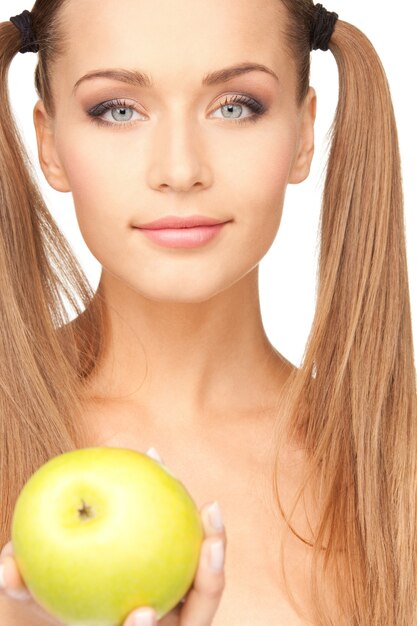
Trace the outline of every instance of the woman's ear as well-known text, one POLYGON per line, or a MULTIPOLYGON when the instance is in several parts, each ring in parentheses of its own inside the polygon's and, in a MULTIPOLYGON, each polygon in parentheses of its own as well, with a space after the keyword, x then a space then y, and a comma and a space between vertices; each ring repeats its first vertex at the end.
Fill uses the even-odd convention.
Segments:
POLYGON ((290 173, 288 182, 291 184, 297 184, 303 181, 308 177, 314 153, 314 124, 316 116, 316 104, 317 100, 314 88, 310 86, 300 113, 300 122, 299 141, 294 161, 290 173))
POLYGON ((44 175, 51 187, 60 192, 69 192, 71 189, 63 168, 55 148, 55 140, 52 121, 46 112, 44 104, 42 100, 38 100, 34 108, 33 117, 37 141, 39 162, 44 175))

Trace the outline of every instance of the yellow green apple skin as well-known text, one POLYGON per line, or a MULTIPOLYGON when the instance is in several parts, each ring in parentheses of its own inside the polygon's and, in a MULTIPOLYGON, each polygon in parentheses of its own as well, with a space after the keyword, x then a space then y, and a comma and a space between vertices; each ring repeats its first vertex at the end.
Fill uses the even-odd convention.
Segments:
POLYGON ((199 511, 184 485, 158 462, 144 454, 127 448, 92 447, 82 448, 53 457, 33 474, 20 492, 13 514, 11 537, 17 565, 24 581, 36 601, 48 612, 62 622, 71 626, 120 626, 131 611, 142 606, 153 607, 159 620, 176 605, 189 589, 196 574, 204 531, 199 511))

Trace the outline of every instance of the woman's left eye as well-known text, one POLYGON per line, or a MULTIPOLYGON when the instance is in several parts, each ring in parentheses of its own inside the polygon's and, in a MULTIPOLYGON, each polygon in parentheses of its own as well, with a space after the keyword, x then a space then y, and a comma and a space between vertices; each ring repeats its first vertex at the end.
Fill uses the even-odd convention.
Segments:
POLYGON ((215 111, 220 110, 222 114, 226 113, 226 117, 221 119, 230 119, 234 122, 238 123, 253 122, 257 121, 266 111, 267 109, 263 104, 248 96, 238 95, 234 95, 230 97, 228 96, 225 101, 221 102, 219 107, 215 111), (252 115, 244 117, 233 117, 233 111, 237 109, 237 113, 242 110, 242 106, 247 108, 252 111, 252 115))
MULTIPOLYGON (((222 119, 228 119, 236 123, 244 123, 250 121, 257 121, 267 110, 265 106, 252 98, 248 96, 238 95, 234 95, 223 100, 214 112, 220 111, 222 115, 222 119), (252 115, 241 117, 242 107, 252 111, 252 115), (234 116, 235 111, 237 116, 234 116)), ((139 113, 134 107, 128 105, 126 101, 118 100, 111 100, 95 106, 87 112, 93 122, 106 126, 129 126, 137 120, 132 120, 133 111, 139 113), (103 119, 103 114, 109 112, 114 121, 110 121, 103 119)))

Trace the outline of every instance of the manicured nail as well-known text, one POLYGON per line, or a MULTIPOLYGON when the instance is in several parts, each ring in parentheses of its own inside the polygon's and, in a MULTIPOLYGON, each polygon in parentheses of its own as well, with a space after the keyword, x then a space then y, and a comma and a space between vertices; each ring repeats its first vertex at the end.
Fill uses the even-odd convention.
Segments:
POLYGON ((0 553, 0 558, 2 558, 6 556, 14 554, 13 553, 13 548, 11 543, 9 540, 3 547, 0 553))
POLYGON ((147 455, 161 463, 163 462, 162 459, 159 454, 155 448, 151 447, 146 453, 147 455))
POLYGON ((134 619, 134 623, 133 621, 134 626, 154 626, 155 622, 154 616, 154 612, 150 611, 143 611, 143 612, 135 614, 134 619))
POLYGON ((216 571, 220 571, 223 569, 224 561, 224 547, 223 540, 218 540, 210 545, 210 568, 216 571))
POLYGON ((171 476, 177 480, 177 478, 172 472, 166 465, 161 457, 155 448, 151 447, 146 453, 146 455, 147 455, 160 463, 161 467, 171 476))
POLYGON ((210 522, 215 531, 221 531, 224 529, 224 525, 222 515, 219 504, 216 500, 210 506, 208 511, 209 515, 210 522))
POLYGON ((7 589, 5 593, 14 599, 21 600, 26 600, 30 598, 31 598, 31 596, 30 592, 23 589, 19 590, 7 589))

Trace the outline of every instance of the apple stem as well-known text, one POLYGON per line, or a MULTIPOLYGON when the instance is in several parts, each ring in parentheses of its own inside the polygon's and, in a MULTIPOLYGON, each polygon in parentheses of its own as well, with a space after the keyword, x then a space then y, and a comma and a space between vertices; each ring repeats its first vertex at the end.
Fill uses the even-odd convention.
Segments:
POLYGON ((85 519, 89 519, 93 517, 92 508, 83 501, 85 500, 81 500, 82 502, 82 508, 77 510, 79 513, 81 518, 85 519))

